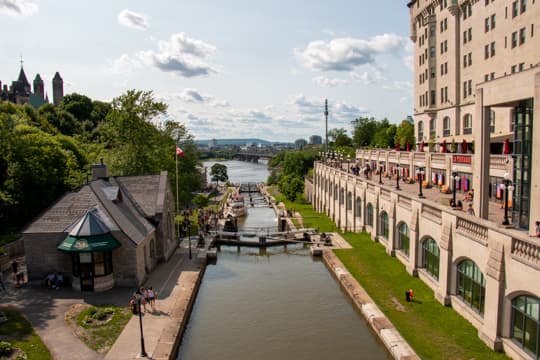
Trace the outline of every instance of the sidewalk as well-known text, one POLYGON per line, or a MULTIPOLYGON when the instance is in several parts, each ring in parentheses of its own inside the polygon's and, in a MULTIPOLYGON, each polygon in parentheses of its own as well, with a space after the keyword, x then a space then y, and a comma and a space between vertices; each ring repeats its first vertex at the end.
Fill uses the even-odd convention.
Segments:
MULTIPOLYGON (((140 338, 139 317, 134 315, 128 323, 115 343, 106 355, 94 352, 75 336, 64 320, 64 315, 71 305, 84 303, 94 305, 110 304, 120 306, 127 306, 134 290, 130 288, 117 288, 101 293, 83 293, 66 287, 57 291, 47 289, 39 283, 29 283, 18 289, 14 285, 8 273, 4 275, 7 291, 0 291, 0 303, 4 306, 12 306, 18 308, 28 319, 51 353, 54 360, 71 360, 75 357, 79 360, 110 359, 118 360, 138 358, 141 346, 140 338)), ((160 265, 150 276, 144 286, 152 286, 159 292, 154 313, 150 311, 143 315, 143 328, 146 352, 151 359, 168 359, 174 350, 180 329, 185 325, 189 316, 190 306, 194 300, 199 283, 205 269, 205 262, 197 258, 198 249, 192 247, 193 253, 192 260, 188 259, 187 244, 182 244, 182 248, 178 249, 168 262, 160 265)))

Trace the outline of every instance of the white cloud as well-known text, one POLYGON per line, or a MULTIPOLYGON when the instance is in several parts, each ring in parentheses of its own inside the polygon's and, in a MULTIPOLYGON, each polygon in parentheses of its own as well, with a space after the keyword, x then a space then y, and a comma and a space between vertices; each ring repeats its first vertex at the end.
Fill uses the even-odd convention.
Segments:
POLYGON ((403 51, 406 44, 403 37, 393 34, 383 34, 372 38, 368 40, 358 39, 348 37, 344 38, 339 38, 326 42, 321 40, 310 42, 303 51, 295 50, 295 54, 301 61, 305 67, 312 70, 335 71, 352 71, 359 66, 371 64, 375 64, 375 56, 381 54, 397 53, 403 51))
POLYGON ((154 66, 165 72, 172 72, 176 74, 187 78, 212 74, 217 72, 213 67, 206 63, 207 59, 217 51, 214 46, 199 40, 190 38, 184 33, 172 34, 169 41, 158 41, 158 51, 150 50, 140 52, 138 56, 145 64, 154 66))
POLYGON ((221 107, 221 108, 225 107, 229 107, 230 105, 230 103, 228 101, 224 100, 213 100, 211 103, 211 105, 217 108, 221 107))
POLYGON ((148 26, 147 16, 143 14, 136 13, 126 9, 124 9, 119 13, 118 18, 118 24, 135 29, 145 31, 148 29, 149 25, 148 26))
POLYGON ((329 78, 322 76, 317 76, 312 79, 313 82, 318 85, 322 87, 334 87, 340 85, 345 85, 350 83, 350 81, 349 80, 334 78, 329 78))
POLYGON ((140 68, 142 64, 138 60, 131 57, 127 54, 122 54, 118 59, 113 60, 108 71, 115 74, 126 74, 132 72, 135 68, 140 68))
POLYGON ((319 113, 324 113, 324 99, 310 99, 301 94, 295 96, 291 99, 290 104, 296 106, 300 113, 306 113, 311 114, 321 112, 319 113))
POLYGON ((186 102, 195 103, 202 103, 207 101, 211 99, 211 97, 206 95, 204 95, 197 90, 195 89, 189 88, 185 88, 179 95, 180 99, 181 99, 186 102))
POLYGON ((37 12, 39 8, 37 4, 32 1, 26 0, 0 0, 0 14, 4 14, 9 16, 22 17, 31 16, 37 12))

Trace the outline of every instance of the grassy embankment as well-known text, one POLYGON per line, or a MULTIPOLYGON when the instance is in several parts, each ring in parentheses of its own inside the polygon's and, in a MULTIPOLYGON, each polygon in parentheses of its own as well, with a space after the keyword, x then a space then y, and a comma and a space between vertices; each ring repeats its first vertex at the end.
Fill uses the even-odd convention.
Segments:
POLYGON ((8 320, 0 325, 0 340, 10 342, 14 348, 18 348, 25 352, 27 359, 44 360, 48 360, 52 359, 51 355, 49 351, 42 341, 40 337, 36 334, 31 325, 19 312, 11 308, 0 308, 0 311, 4 312, 8 320))
MULTIPOLYGON (((455 312, 452 308, 443 306, 435 300, 433 292, 425 283, 407 273, 403 264, 393 257, 388 256, 383 246, 372 241, 369 234, 342 233, 343 237, 354 247, 350 250, 336 250, 335 252, 351 273, 368 293, 422 359, 476 359, 508 359, 505 355, 491 351, 478 337, 478 332, 470 323, 455 312), (414 292, 415 302, 405 302, 404 292, 411 287, 414 292), (402 306, 396 306, 397 300, 402 306)), ((284 202, 288 209, 294 209, 306 217, 306 222, 322 231, 336 231, 336 227, 326 215, 313 211, 311 205, 301 202, 289 202, 279 195, 275 199, 284 202)))

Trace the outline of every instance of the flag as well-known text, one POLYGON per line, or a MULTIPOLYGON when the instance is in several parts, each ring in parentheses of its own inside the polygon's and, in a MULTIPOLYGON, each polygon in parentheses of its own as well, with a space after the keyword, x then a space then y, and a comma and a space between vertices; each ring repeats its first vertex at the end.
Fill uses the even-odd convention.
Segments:
POLYGON ((177 147, 176 148, 176 155, 180 157, 184 156, 184 152, 181 148, 177 147))

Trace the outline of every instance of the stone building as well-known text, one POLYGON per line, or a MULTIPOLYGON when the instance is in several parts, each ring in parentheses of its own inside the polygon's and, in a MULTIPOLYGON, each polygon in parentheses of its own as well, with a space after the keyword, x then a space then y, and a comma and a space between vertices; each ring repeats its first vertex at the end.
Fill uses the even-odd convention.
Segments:
POLYGON ((106 165, 93 165, 93 180, 76 191, 67 193, 54 204, 35 219, 23 232, 23 236, 29 279, 42 279, 51 272, 61 272, 70 279, 74 288, 87 291, 103 291, 116 286, 136 286, 141 285, 157 264, 168 260, 178 245, 174 227, 174 201, 167 172, 157 175, 114 177, 108 177, 106 165))
MULTIPOLYGON (((21 68, 17 80, 12 82, 11 86, 4 84, 3 86, 0 80, 0 101, 8 101, 20 105, 25 104, 29 104, 36 108, 50 102, 44 88, 44 83, 39 73, 36 75, 33 81, 33 90, 27 78, 21 62, 21 68)), ((53 99, 53 105, 59 105, 64 96, 63 81, 59 73, 56 72, 52 81, 53 99)))

